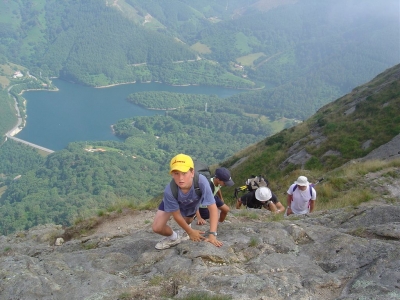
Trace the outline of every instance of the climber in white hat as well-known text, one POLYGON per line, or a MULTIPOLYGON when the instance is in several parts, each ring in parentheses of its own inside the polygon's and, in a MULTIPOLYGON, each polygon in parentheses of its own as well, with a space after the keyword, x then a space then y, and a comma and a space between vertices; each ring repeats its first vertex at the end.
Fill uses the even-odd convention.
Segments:
POLYGON ((285 207, 280 203, 275 194, 271 192, 271 190, 267 187, 260 187, 256 190, 248 193, 237 199, 236 208, 239 209, 242 204, 250 208, 256 208, 260 209, 263 207, 275 213, 282 213, 285 211, 285 207))
POLYGON ((301 215, 313 212, 315 206, 315 202, 317 195, 315 190, 308 181, 307 177, 303 176, 299 176, 297 180, 290 186, 287 192, 288 196, 287 201, 287 211, 286 215, 296 214, 297 215, 301 215))

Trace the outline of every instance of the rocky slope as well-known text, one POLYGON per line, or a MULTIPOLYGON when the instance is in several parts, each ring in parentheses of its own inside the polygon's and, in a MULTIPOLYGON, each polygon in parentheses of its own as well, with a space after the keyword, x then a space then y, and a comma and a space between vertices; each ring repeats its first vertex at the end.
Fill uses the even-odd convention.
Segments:
MULTIPOLYGON (((213 299, 400 299, 400 170, 396 169, 393 180, 383 182, 379 173, 366 175, 364 180, 380 191, 381 197, 358 207, 316 212, 302 218, 294 217, 272 221, 268 212, 264 210, 233 210, 229 215, 230 222, 219 225, 219 239, 225 243, 220 249, 208 243, 185 241, 171 249, 159 251, 153 247, 160 237, 151 232, 151 224, 155 211, 128 211, 103 219, 88 233, 81 227, 78 237, 72 238, 74 231, 54 225, 40 226, 27 231, 0 237, 0 299, 88 299, 189 299, 195 295, 209 300, 214 296, 225 297, 213 299), (55 246, 56 237, 63 237, 65 243, 55 246), (390 204, 385 199, 397 199, 390 204)), ((172 227, 178 227, 171 221, 172 227)))

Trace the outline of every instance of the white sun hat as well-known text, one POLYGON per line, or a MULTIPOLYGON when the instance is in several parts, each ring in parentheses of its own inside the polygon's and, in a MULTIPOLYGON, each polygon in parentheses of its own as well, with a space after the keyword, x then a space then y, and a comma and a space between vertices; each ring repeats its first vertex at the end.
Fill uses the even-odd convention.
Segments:
POLYGON ((303 176, 299 176, 297 180, 296 182, 295 180, 295 184, 297 184, 299 186, 308 186, 309 184, 307 177, 303 176))
POLYGON ((270 200, 272 198, 272 194, 271 190, 267 187, 261 187, 256 190, 255 195, 256 199, 263 202, 270 200))

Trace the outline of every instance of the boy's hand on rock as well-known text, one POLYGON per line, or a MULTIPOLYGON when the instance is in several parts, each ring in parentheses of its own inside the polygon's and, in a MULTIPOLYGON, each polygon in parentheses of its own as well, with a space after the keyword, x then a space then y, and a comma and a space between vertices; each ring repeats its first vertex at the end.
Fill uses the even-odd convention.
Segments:
POLYGON ((205 238, 205 241, 211 243, 216 246, 219 247, 220 247, 224 244, 222 242, 217 240, 215 236, 212 234, 210 234, 208 238, 205 238))
POLYGON ((208 222, 207 221, 201 218, 198 218, 197 221, 197 225, 204 225, 208 222))
POLYGON ((199 241, 201 241, 205 239, 205 237, 201 235, 205 233, 204 231, 197 230, 193 229, 190 233, 188 233, 190 240, 198 242, 199 241))

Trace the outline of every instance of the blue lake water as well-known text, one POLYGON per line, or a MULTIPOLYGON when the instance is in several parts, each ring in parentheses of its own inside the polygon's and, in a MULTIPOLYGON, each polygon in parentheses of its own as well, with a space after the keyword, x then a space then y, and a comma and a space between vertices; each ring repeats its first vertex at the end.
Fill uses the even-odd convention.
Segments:
POLYGON ((95 88, 82 86, 56 79, 52 82, 59 88, 59 92, 39 91, 26 91, 23 96, 27 101, 27 125, 16 137, 53 150, 60 150, 66 147, 70 142, 85 141, 120 140, 112 134, 111 125, 116 123, 120 119, 138 116, 150 116, 165 113, 161 111, 147 110, 125 100, 130 93, 149 91, 164 91, 182 93, 214 95, 224 98, 244 91, 216 87, 196 86, 188 86, 180 87, 157 83, 126 84, 105 88, 95 88))

